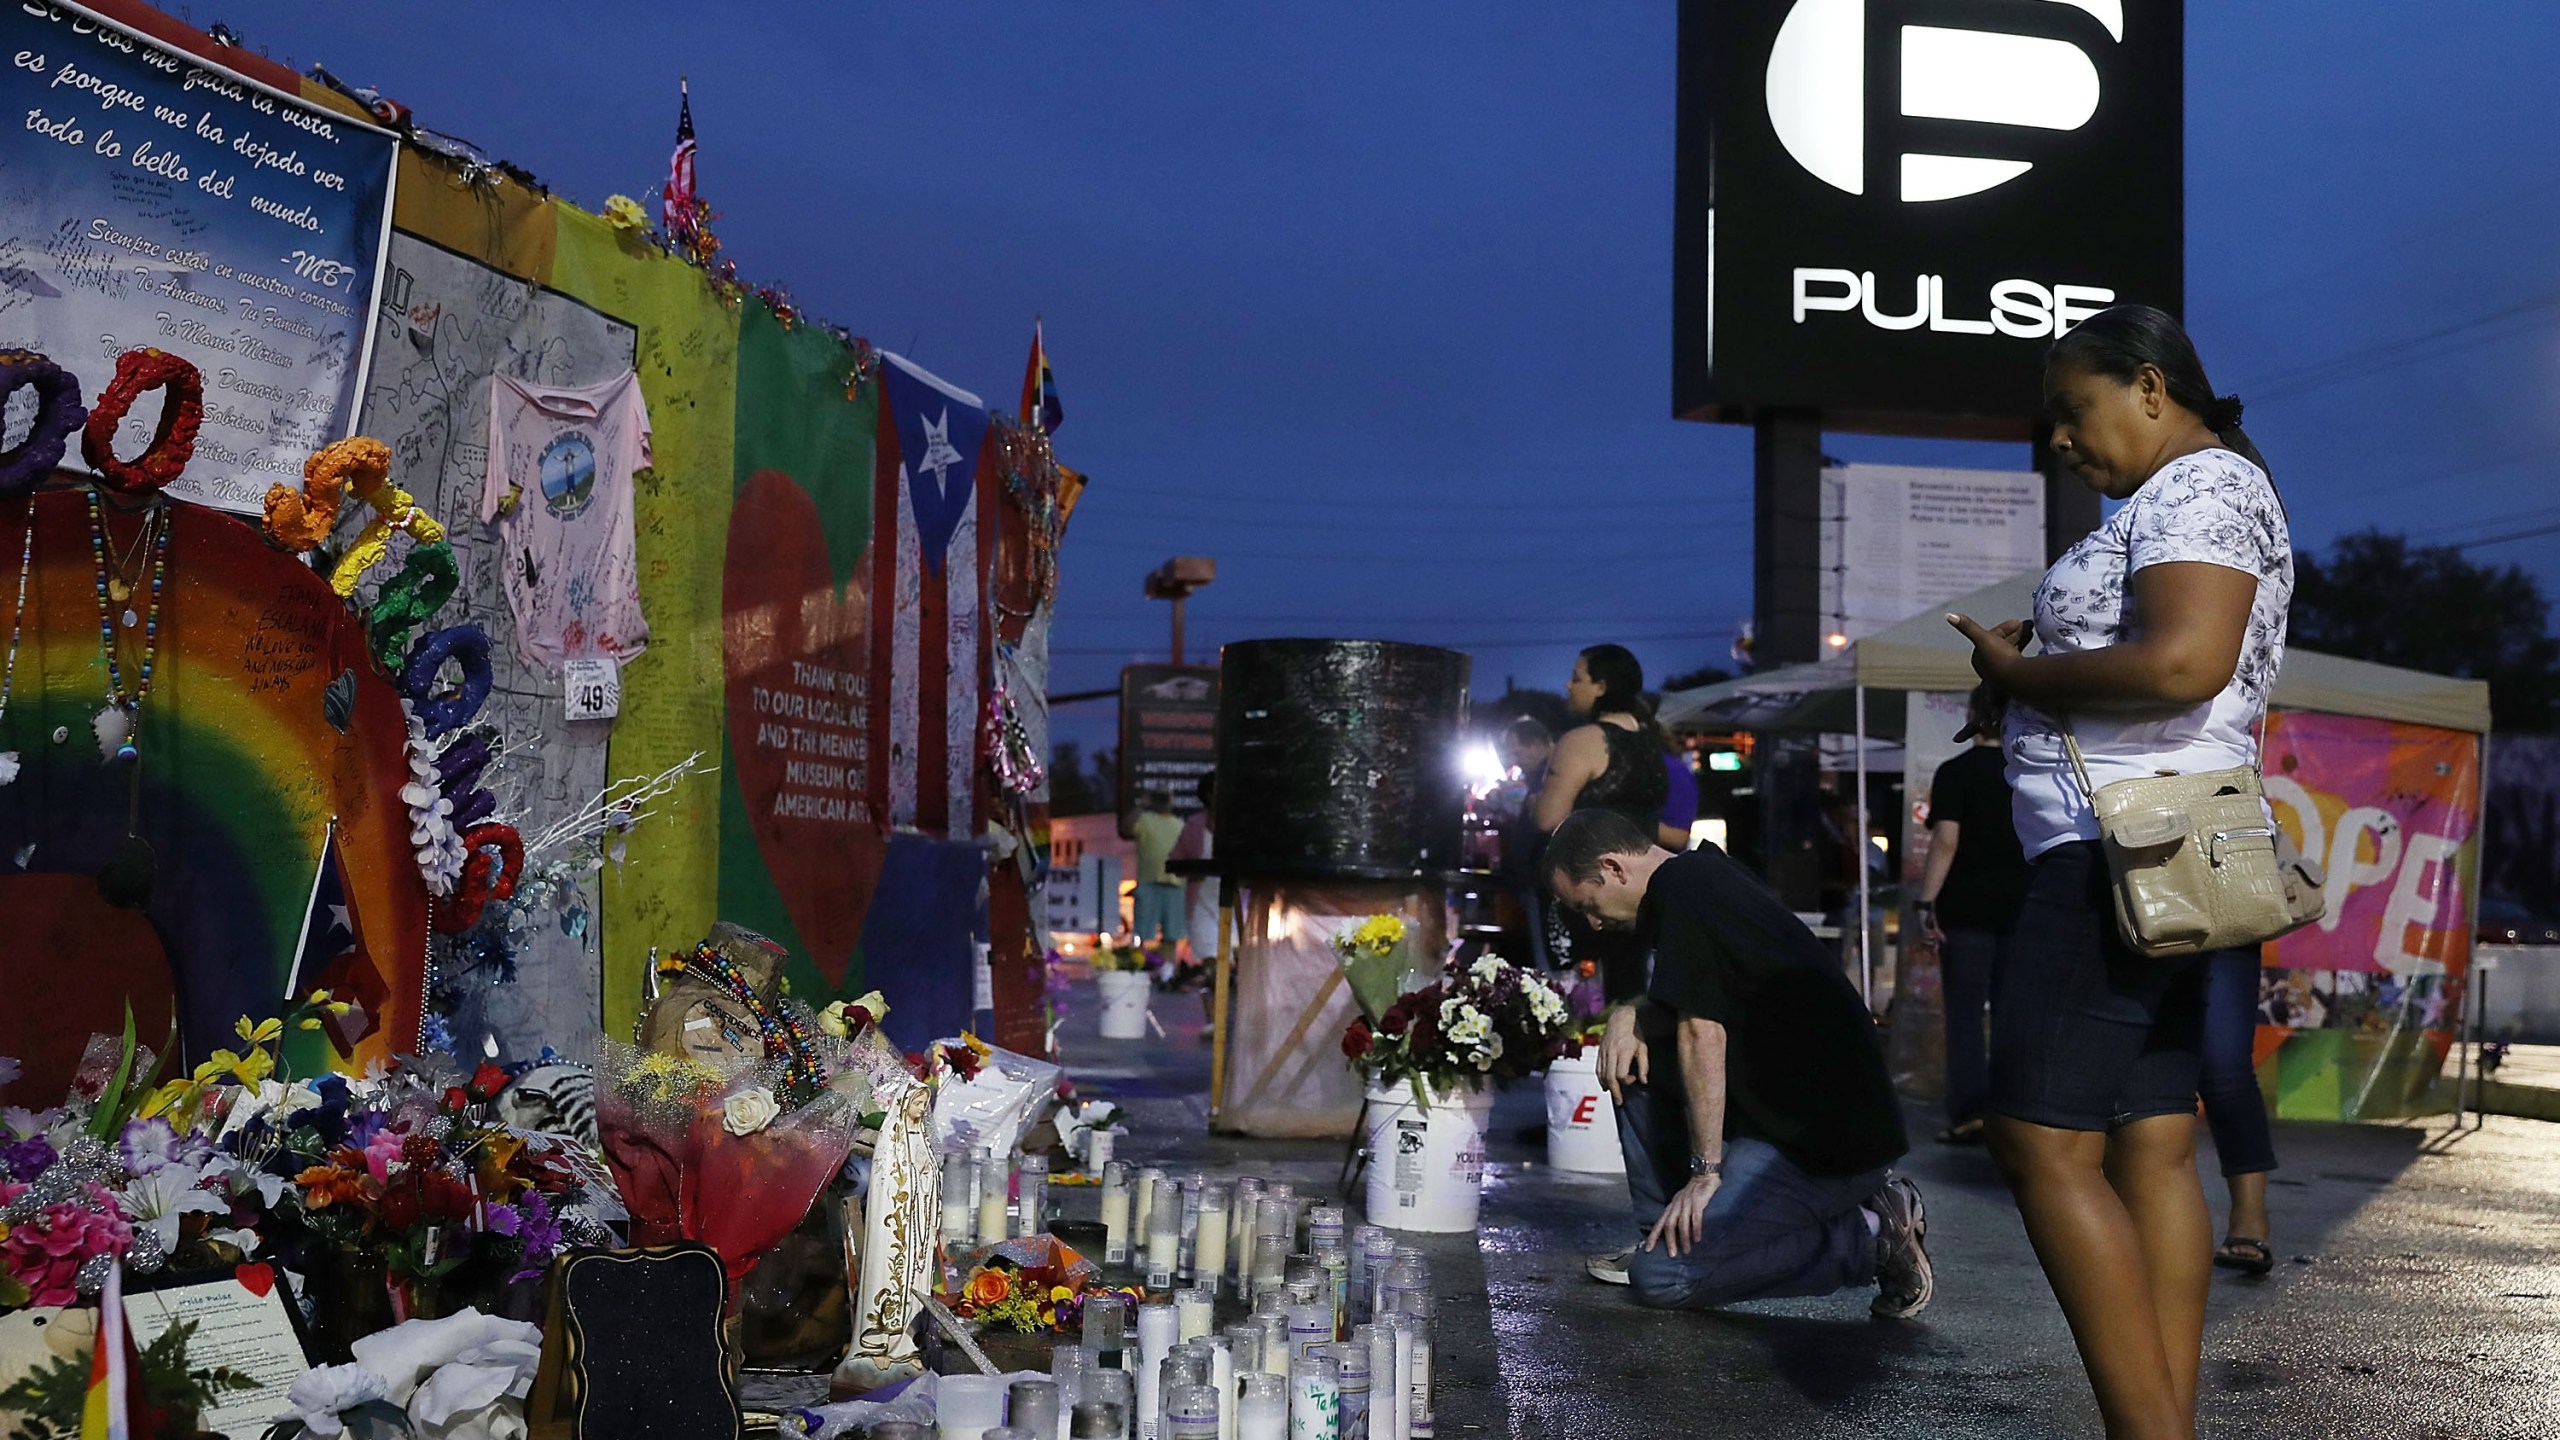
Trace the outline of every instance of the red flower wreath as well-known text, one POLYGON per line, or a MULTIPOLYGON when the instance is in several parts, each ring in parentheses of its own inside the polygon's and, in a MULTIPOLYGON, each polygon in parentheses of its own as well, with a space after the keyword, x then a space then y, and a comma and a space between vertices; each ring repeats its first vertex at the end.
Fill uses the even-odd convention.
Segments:
POLYGON ((478 924, 489 901, 507 901, 515 892, 525 864, 520 834, 513 826, 492 822, 474 826, 461 835, 468 855, 462 877, 450 902, 434 914, 434 928, 445 934, 462 934, 478 924))
POLYGON ((138 348, 119 355, 114 377, 90 410, 82 437, 82 455, 108 488, 129 496, 145 496, 175 481, 191 459, 203 415, 203 383, 200 371, 191 362, 154 348, 138 348), (167 389, 155 439, 135 461, 119 460, 112 451, 117 430, 134 402, 147 390, 162 387, 167 389))

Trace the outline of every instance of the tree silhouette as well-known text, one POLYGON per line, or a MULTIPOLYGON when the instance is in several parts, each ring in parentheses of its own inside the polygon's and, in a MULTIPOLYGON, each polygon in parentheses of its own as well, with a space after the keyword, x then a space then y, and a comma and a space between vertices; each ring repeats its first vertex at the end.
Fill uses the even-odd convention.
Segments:
POLYGON ((2288 643, 2366 661, 2489 681, 2494 723, 2500 731, 2550 732, 2560 720, 2560 642, 2548 633, 2549 604, 2534 580, 2518 567, 2475 565, 2453 546, 2411 546, 2404 536, 2369 530, 2338 538, 2325 561, 2298 552, 2288 643))

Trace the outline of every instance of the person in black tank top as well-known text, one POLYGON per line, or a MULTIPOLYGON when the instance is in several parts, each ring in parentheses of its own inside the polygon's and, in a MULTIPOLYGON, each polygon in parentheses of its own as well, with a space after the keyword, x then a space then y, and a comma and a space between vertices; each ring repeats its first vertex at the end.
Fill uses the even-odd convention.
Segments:
MULTIPOLYGON (((1567 732, 1559 742, 1534 808, 1541 835, 1550 833, 1578 808, 1605 808, 1625 816, 1648 834, 1656 833, 1669 786, 1661 728, 1643 697, 1643 672, 1637 659, 1622 646, 1598 644, 1579 654, 1566 690, 1569 705, 1592 722, 1567 732)), ((1550 906, 1546 923, 1552 953, 1559 960, 1598 960, 1605 994, 1614 1002, 1634 997, 1645 987, 1644 946, 1628 932, 1599 932, 1550 906)))

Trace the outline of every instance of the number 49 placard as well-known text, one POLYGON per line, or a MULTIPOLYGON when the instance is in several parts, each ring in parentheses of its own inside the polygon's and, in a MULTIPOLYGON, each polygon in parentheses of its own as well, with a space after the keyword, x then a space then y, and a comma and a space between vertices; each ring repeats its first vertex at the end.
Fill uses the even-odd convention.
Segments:
POLYGON ((620 699, 619 665, 612 658, 568 659, 563 668, 565 715, 571 721, 610 720, 618 715, 620 699))

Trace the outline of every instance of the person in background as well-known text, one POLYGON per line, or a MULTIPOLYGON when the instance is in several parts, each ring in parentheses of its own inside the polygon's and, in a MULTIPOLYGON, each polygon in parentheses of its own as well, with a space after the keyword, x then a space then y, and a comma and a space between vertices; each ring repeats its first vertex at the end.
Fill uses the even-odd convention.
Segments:
POLYGON ((1508 899, 1504 919, 1504 951, 1510 958, 1543 972, 1552 966, 1547 941, 1547 910, 1550 904, 1535 868, 1545 835, 1535 822, 1535 803, 1555 750, 1555 741, 1545 725, 1532 717, 1520 716, 1511 721, 1496 739, 1497 756, 1506 774, 1497 794, 1500 845, 1497 880, 1508 899))
MULTIPOLYGON (((1565 692, 1570 708, 1591 721, 1566 733, 1559 741, 1534 807, 1539 833, 1550 833, 1577 809, 1604 808, 1622 815, 1657 840, 1669 787, 1661 729, 1643 695, 1643 671, 1633 654, 1620 645, 1605 644, 1588 647, 1578 655, 1565 692)), ((1644 989, 1643 948, 1627 933, 1595 932, 1552 906, 1546 935, 1554 965, 1591 958, 1599 962, 1604 988, 1611 1001, 1629 1000, 1644 989)))
POLYGON ((2288 519, 2261 456, 2241 427, 2240 400, 2214 394, 2193 343, 2173 316, 2144 305, 2118 305, 2088 318, 2048 347, 2043 391, 2056 461, 2120 508, 2055 562, 2036 591, 2033 618, 1987 627, 1959 614, 1948 618, 1973 646, 1976 672, 2011 697, 2004 743, 2020 841, 2033 870, 1994 999, 1989 1141, 2075 1340, 2111 1440, 2190 1440, 2196 1431, 2197 1384, 2214 1240, 2194 1155, 2208 963, 2143 957, 2120 934, 2090 791, 2120 779, 2260 765, 2259 727, 2283 657, 2294 570, 2288 519))
POLYGON ((1966 725, 1954 738, 1971 746, 1936 769, 1929 794, 1930 846, 1915 908, 1922 936, 1940 955, 1945 1035, 1945 1104, 1950 1125, 1934 1137, 1942 1144, 1976 1144, 1984 1137, 1988 1071, 1985 1021, 1995 978, 2027 884, 2028 869, 2011 817, 2012 797, 2000 748, 2006 700, 1986 684, 1971 692, 1966 725))
POLYGON ((1136 866, 1133 926, 1137 943, 1153 951, 1159 967, 1170 964, 1176 944, 1184 935, 1184 886, 1166 870, 1166 863, 1183 832, 1183 822, 1173 814, 1171 797, 1163 792, 1150 790, 1139 795, 1139 810, 1132 827, 1136 853, 1136 866))
POLYGON ((1667 783, 1667 795, 1659 820, 1659 842, 1664 848, 1677 852, 1689 849, 1700 805, 1699 784, 1688 755, 1671 740, 1667 730, 1662 730, 1667 783))
POLYGON ((1818 1295, 1875 1285, 1871 1315, 1907 1319, 1929 1305, 1935 1287, 1920 1189, 1888 1168, 1908 1149, 1903 1121, 1869 1012, 1825 946, 1756 878, 1712 844, 1679 854, 1656 846, 1651 827, 1609 810, 1579 810, 1553 834, 1543 864, 1558 900, 1604 930, 1640 932, 1655 954, 1647 993, 1610 1009, 1596 1066, 1613 1095, 1641 1247, 1585 1261, 1594 1279, 1631 1285, 1640 1305, 1702 1309, 1753 1299, 1818 1295))
POLYGON ((2255 1044, 2263 962, 2256 946, 2217 951, 2206 958, 2203 1039, 2199 1087, 2205 1115, 2228 1192, 2228 1225, 2214 1256, 2215 1265, 2259 1277, 2270 1273, 2274 1265, 2267 1202, 2267 1175, 2277 1167, 2270 1122, 2256 1070, 2255 1044))
MULTIPOLYGON (((1207 876, 1184 876, 1186 929, 1190 945, 1193 971, 1201 971, 1214 962, 1218 947, 1218 879, 1207 876)), ((1212 817, 1215 775, 1211 772, 1200 775, 1195 792, 1200 808, 1183 819, 1181 832, 1168 857, 1169 861, 1207 861, 1213 857, 1212 817)))

